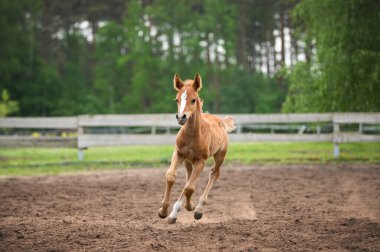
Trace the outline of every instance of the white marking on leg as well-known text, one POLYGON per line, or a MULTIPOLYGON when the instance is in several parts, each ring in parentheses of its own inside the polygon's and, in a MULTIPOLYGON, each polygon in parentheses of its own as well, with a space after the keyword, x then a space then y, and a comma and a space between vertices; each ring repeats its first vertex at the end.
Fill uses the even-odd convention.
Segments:
POLYGON ((182 114, 185 108, 187 99, 187 90, 184 90, 186 91, 182 93, 181 98, 181 102, 180 109, 179 113, 182 114))
POLYGON ((177 215, 179 211, 180 211, 185 199, 184 195, 183 197, 182 195, 181 199, 180 199, 174 204, 172 212, 170 213, 169 218, 177 218, 177 215))

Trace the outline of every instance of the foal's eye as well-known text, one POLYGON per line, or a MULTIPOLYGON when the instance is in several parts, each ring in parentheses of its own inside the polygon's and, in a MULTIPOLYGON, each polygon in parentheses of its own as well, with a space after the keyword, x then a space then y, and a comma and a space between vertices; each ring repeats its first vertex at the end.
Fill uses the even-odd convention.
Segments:
POLYGON ((175 102, 178 103, 178 99, 174 99, 175 102))
POLYGON ((195 104, 196 100, 197 99, 194 99, 190 102, 193 104, 195 104))

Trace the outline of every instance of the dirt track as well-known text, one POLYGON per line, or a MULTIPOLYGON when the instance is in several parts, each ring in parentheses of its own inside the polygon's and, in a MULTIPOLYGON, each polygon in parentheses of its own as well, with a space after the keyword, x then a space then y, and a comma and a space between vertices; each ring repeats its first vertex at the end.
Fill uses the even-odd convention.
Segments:
MULTIPOLYGON (((170 225, 158 218, 157 213, 164 191, 165 169, 142 169, 67 176, 52 176, 0 179, 0 251, 29 251, 33 250, 54 251, 80 250, 113 251, 117 250, 128 251, 166 250, 175 251, 318 251, 380 251, 380 166, 372 165, 364 166, 330 165, 328 166, 283 166, 225 167, 220 178, 211 192, 203 217, 200 221, 195 221, 192 213, 182 209, 176 224, 170 225)), ((181 168, 174 189, 172 201, 179 195, 185 180, 184 169, 181 168)), ((197 200, 206 183, 208 168, 204 172, 192 201, 197 200)))

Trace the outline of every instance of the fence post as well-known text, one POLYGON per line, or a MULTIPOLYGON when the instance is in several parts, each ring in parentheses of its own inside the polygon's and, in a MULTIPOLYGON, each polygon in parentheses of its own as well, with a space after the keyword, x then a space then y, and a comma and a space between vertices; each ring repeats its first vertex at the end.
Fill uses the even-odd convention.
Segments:
POLYGON ((338 124, 334 122, 333 127, 333 134, 334 150, 334 158, 339 158, 340 153, 339 144, 339 133, 340 129, 339 124, 338 124))
POLYGON ((78 159, 79 161, 83 161, 84 157, 84 149, 82 148, 78 148, 78 159))
POLYGON ((83 161, 84 159, 84 148, 79 147, 79 142, 80 134, 81 136, 84 132, 84 130, 82 126, 80 126, 79 122, 79 118, 80 118, 78 115, 77 130, 78 135, 77 139, 78 143, 77 142, 78 148, 78 159, 79 161, 83 161))
POLYGON ((152 126, 151 131, 151 135, 155 135, 156 133, 156 126, 152 126))
POLYGON ((242 133, 242 126, 243 125, 239 124, 237 126, 237 133, 240 134, 242 133))

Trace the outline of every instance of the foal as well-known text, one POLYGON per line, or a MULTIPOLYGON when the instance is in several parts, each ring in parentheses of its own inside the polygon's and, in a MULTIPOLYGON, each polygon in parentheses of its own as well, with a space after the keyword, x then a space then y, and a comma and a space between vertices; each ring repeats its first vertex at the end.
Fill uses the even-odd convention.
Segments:
POLYGON ((202 101, 198 95, 198 93, 202 87, 202 83, 200 75, 196 74, 194 80, 187 80, 183 82, 176 73, 174 77, 174 87, 177 92, 176 99, 178 106, 178 112, 176 116, 178 123, 182 126, 176 137, 176 143, 170 166, 166 173, 166 186, 164 198, 162 202, 162 206, 159 210, 159 217, 164 218, 168 215, 168 210, 171 190, 176 178, 178 166, 184 161, 187 172, 187 182, 179 198, 173 207, 173 209, 169 216, 168 222, 171 224, 176 223, 177 215, 183 205, 189 211, 194 210, 190 200, 195 188, 196 183, 205 165, 206 161, 209 157, 213 156, 215 163, 210 172, 208 183, 204 192, 200 198, 198 204, 195 208, 194 219, 202 219, 203 207, 206 203, 209 192, 218 177, 220 173, 220 168, 223 163, 227 151, 228 141, 228 137, 227 132, 231 132, 235 129, 234 122, 231 117, 227 117, 221 118, 210 114, 202 113, 202 101))

